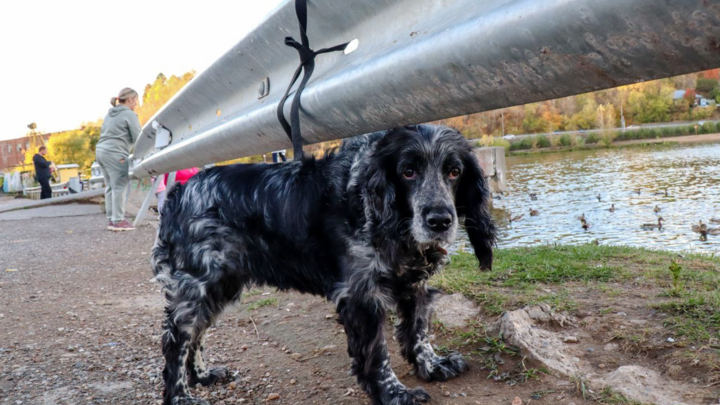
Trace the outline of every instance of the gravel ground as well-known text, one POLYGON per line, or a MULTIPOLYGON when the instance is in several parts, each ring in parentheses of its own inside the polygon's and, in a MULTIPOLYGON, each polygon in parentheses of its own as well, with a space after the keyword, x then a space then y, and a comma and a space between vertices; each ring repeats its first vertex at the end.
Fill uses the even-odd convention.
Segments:
MULTIPOLYGON (((162 391, 160 341, 163 301, 158 285, 150 281, 149 255, 156 231, 149 225, 134 232, 114 233, 107 230, 103 214, 0 221, 0 404, 158 404, 162 391)), ((234 381, 226 385, 194 389, 194 394, 206 398, 215 405, 246 403, 313 404, 369 404, 348 373, 350 361, 346 354, 344 332, 334 320, 332 305, 319 298, 295 293, 280 293, 271 288, 252 289, 243 299, 243 305, 228 310, 215 328, 209 330, 207 359, 210 364, 226 365, 233 371, 234 381)), ((471 370, 459 378, 445 383, 424 383, 414 377, 409 366, 403 363, 395 343, 390 342, 394 367, 401 380, 409 386, 423 385, 433 397, 432 404, 510 405, 516 396, 536 404, 580 404, 585 402, 575 395, 573 383, 548 376, 513 386, 487 378, 489 373, 474 358, 470 359, 471 370)), ((438 338, 438 346, 448 343, 438 338)))

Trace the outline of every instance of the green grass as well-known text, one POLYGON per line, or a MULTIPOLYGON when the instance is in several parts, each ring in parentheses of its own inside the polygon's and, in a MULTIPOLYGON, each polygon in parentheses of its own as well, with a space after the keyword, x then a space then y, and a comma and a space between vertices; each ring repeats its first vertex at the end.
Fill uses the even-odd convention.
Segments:
POLYGON ((596 402, 603 404, 612 405, 650 405, 648 404, 644 404, 640 402, 632 400, 629 400, 622 395, 618 393, 613 392, 610 388, 606 388, 599 392, 596 398, 594 398, 596 402))
POLYGON ((640 289, 647 297, 648 312, 654 309, 666 314, 665 325, 676 337, 683 337, 692 342, 704 343, 720 337, 720 258, 696 254, 682 254, 628 247, 587 244, 588 245, 543 246, 507 249, 497 249, 492 271, 485 272, 478 270, 476 259, 470 253, 452 256, 452 263, 442 272, 431 279, 433 285, 449 293, 461 293, 480 304, 485 313, 492 316, 528 305, 546 303, 558 311, 571 311, 582 309, 578 299, 585 298, 585 291, 591 290, 601 297, 601 302, 593 302, 599 315, 606 316, 622 310, 623 296, 636 296, 640 289))
POLYGON ((273 305, 277 306, 279 304, 279 300, 276 298, 268 298, 266 299, 261 299, 256 301, 252 303, 248 306, 248 310, 254 310, 267 306, 273 305))

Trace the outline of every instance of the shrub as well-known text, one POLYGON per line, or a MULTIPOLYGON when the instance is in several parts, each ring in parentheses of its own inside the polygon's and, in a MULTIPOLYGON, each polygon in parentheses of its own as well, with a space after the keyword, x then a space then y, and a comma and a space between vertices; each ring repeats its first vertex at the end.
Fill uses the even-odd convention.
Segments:
POLYGON ((579 147, 581 147, 585 146, 586 142, 585 138, 578 136, 577 137, 573 137, 572 141, 579 147))
POLYGON ((525 137, 520 140, 514 142, 510 144, 510 150, 523 150, 532 149, 533 147, 533 142, 531 138, 532 137, 525 137))
POLYGON ((595 133, 589 133, 585 138, 585 143, 588 144, 595 144, 600 140, 599 136, 595 133))
POLYGON ((543 135, 539 135, 537 136, 536 137, 535 142, 538 148, 547 148, 551 146, 551 143, 547 136, 543 135))
POLYGON ((568 147, 572 146, 573 143, 573 139, 571 138, 569 134, 564 134, 559 137, 559 144, 564 147, 568 147))
POLYGON ((714 133, 715 131, 715 124, 710 122, 707 122, 703 124, 701 128, 700 129, 699 127, 700 133, 707 134, 714 133))
POLYGON ((602 135, 601 140, 602 144, 607 147, 609 147, 615 139, 617 137, 617 133, 614 131, 605 131, 602 135))
POLYGON ((506 149, 506 150, 510 148, 510 142, 504 139, 500 138, 493 138, 492 146, 498 147, 502 147, 506 149))
POLYGON ((720 122, 719 120, 716 124, 716 131, 719 132, 720 132, 720 122))
POLYGON ((502 147, 506 149, 511 149, 511 143, 504 139, 497 137, 487 136, 489 135, 483 135, 481 139, 477 143, 477 147, 502 147))

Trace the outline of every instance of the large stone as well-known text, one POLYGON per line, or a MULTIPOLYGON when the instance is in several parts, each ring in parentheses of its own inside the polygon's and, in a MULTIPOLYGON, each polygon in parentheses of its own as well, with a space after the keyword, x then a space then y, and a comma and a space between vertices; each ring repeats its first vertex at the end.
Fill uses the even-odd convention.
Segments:
MULTIPOLYGON (((539 326, 550 323, 557 325, 572 324, 573 320, 552 312, 546 305, 539 305, 504 313, 496 325, 497 332, 501 332, 506 342, 520 348, 524 355, 540 364, 552 374, 569 378, 583 377, 587 383, 595 389, 607 387, 631 400, 658 405, 689 405, 681 401, 684 393, 693 394, 693 388, 678 382, 665 379, 658 373, 650 369, 635 365, 623 366, 610 373, 601 375, 596 374, 590 365, 573 354, 573 348, 562 341, 563 334, 544 329, 539 326)), ((618 350, 617 344, 611 343, 605 346, 604 351, 618 350)))
MULTIPOLYGON (((507 342, 520 348, 523 354, 541 363, 544 367, 555 375, 574 376, 578 374, 579 370, 577 363, 572 360, 574 356, 562 340, 558 334, 538 327, 535 320, 542 322, 550 322, 559 316, 551 312, 547 306, 534 306, 504 313, 499 320, 496 327, 507 342)), ((565 317, 561 319, 565 322, 565 317)))
POLYGON ((682 395, 682 391, 691 392, 691 387, 684 387, 684 389, 676 382, 671 383, 665 379, 658 373, 652 370, 641 366, 632 365, 620 367, 616 370, 602 377, 594 378, 590 380, 595 386, 608 387, 630 399, 643 403, 652 403, 656 405, 689 405, 681 401, 682 395))
POLYGON ((450 295, 444 295, 437 300, 434 306, 435 318, 442 322, 445 326, 453 328, 459 328, 467 326, 468 322, 476 317, 479 312, 479 308, 474 302, 467 299, 461 294, 458 293, 450 295))

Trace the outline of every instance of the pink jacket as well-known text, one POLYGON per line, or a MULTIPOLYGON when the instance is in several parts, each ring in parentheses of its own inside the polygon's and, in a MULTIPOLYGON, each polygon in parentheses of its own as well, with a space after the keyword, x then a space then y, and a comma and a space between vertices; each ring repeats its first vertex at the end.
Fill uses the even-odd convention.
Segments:
MULTIPOLYGON (((190 178, 199 172, 199 168, 193 167, 194 168, 185 169, 177 171, 175 181, 179 183, 184 185, 190 178)), ((166 184, 170 174, 165 174, 160 183, 156 192, 159 193, 166 190, 166 184)))

